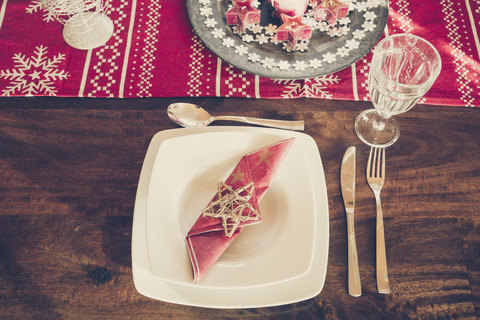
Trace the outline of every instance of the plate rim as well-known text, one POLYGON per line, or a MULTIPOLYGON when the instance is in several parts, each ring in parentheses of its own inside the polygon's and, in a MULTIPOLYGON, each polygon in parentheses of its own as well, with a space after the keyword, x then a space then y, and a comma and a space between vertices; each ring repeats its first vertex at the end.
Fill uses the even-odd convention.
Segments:
POLYGON ((321 247, 315 249, 314 264, 308 274, 302 277, 278 284, 252 289, 258 292, 271 293, 275 290, 273 297, 266 294, 260 294, 261 299, 251 297, 253 292, 251 288, 241 288, 225 289, 188 287, 177 284, 166 282, 152 275, 148 265, 148 258, 146 250, 146 237, 142 230, 145 225, 145 215, 140 212, 145 208, 146 197, 143 188, 149 181, 148 167, 152 165, 161 140, 171 136, 193 134, 204 131, 241 130, 249 130, 263 132, 267 131, 280 133, 285 131, 277 129, 242 127, 208 127, 206 128, 172 129, 159 132, 153 137, 148 148, 139 178, 139 183, 135 202, 132 229, 132 272, 135 287, 139 293, 156 300, 185 305, 225 309, 234 308, 246 308, 263 307, 287 304, 308 299, 315 296, 322 290, 325 280, 328 261, 329 237, 329 222, 328 199, 324 172, 318 148, 313 138, 304 133, 289 132, 295 136, 303 137, 311 147, 315 147, 313 154, 315 159, 310 161, 317 163, 314 168, 316 179, 312 180, 318 186, 316 201, 316 206, 321 206, 326 213, 317 217, 317 225, 325 224, 324 233, 317 232, 317 241, 322 240, 321 247), (303 287, 301 291, 294 296, 291 295, 293 286, 303 287), (289 291, 288 297, 282 296, 279 292, 289 291), (247 299, 241 295, 249 296, 247 299), (321 250, 325 254, 320 254, 321 250), (198 298, 203 296, 203 300, 198 298))

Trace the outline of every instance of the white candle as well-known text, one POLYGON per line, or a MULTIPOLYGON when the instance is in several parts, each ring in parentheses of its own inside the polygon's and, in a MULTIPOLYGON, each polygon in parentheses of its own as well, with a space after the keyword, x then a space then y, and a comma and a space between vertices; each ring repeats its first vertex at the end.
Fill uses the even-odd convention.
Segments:
POLYGON ((274 8, 278 11, 280 12, 277 13, 283 13, 288 15, 295 16, 301 14, 303 15, 306 11, 308 6, 308 0, 271 0, 271 3, 274 8))

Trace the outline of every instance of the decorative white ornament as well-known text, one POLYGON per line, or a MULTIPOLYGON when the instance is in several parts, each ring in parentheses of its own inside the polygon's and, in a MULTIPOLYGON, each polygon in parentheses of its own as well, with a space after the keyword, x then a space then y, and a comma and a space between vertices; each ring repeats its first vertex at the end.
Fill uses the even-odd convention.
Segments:
POLYGON ((113 22, 105 13, 106 9, 106 5, 103 0, 42 0, 42 5, 43 9, 50 13, 56 20, 64 25, 63 36, 66 42, 71 46, 78 49, 87 50, 99 47, 103 45, 109 40, 113 33, 113 22))

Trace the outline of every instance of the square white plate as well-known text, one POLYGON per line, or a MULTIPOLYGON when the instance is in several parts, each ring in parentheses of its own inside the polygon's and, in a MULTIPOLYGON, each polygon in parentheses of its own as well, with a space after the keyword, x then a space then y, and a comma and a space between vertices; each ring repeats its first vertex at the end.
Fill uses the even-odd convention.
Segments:
POLYGON ((165 301, 191 305, 226 308, 267 306, 288 303, 309 298, 318 294, 323 286, 326 270, 328 251, 328 205, 323 170, 317 147, 313 139, 306 134, 274 129, 241 127, 211 127, 207 128, 179 129, 163 131, 154 136, 148 150, 140 177, 135 206, 132 239, 132 258, 134 282, 138 291, 146 296, 165 301), (216 182, 225 180, 239 159, 246 153, 290 137, 295 137, 295 142, 260 205, 260 210, 264 220, 261 224, 245 227, 240 235, 198 285, 192 285, 193 278, 184 237, 216 190, 216 182))

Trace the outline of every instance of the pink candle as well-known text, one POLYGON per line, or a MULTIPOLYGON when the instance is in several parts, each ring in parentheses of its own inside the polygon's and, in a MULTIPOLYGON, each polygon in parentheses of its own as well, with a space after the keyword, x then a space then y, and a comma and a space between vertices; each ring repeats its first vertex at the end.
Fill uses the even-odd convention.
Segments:
POLYGON ((281 17, 284 23, 277 29, 276 39, 279 41, 288 41, 294 49, 295 49, 299 41, 303 40, 310 39, 312 30, 310 26, 307 25, 302 22, 302 15, 298 15, 294 17, 289 16, 283 13, 281 17))
POLYGON ((260 22, 260 10, 254 8, 251 4, 252 0, 233 0, 234 7, 226 12, 226 21, 228 25, 237 25, 244 33, 248 26, 252 24, 260 22))
POLYGON ((334 25, 338 19, 346 17, 348 13, 349 9, 348 5, 343 3, 338 0, 317 0, 317 5, 315 11, 315 16, 317 20, 323 20, 327 21, 330 25, 334 25))

